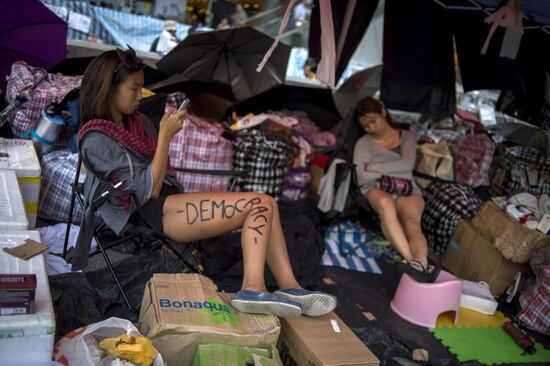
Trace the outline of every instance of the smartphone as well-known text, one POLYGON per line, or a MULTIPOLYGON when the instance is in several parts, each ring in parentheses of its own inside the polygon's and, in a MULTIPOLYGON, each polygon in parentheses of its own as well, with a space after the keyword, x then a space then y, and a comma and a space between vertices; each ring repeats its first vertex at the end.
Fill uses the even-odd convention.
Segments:
POLYGON ((190 102, 191 102, 190 99, 187 98, 183 100, 183 101, 180 105, 177 111, 178 113, 185 109, 189 106, 190 102))

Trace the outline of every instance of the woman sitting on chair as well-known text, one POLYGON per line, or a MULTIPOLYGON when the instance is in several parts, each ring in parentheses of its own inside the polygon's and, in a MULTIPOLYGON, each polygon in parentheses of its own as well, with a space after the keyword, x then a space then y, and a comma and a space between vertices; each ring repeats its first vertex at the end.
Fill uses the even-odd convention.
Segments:
POLYGON ((416 157, 416 138, 413 132, 394 128, 389 114, 381 102, 368 96, 357 105, 357 121, 367 133, 360 138, 355 145, 353 159, 356 166, 358 184, 361 191, 380 218, 381 226, 383 233, 404 259, 405 263, 400 263, 400 269, 422 282, 433 282, 437 273, 434 267, 428 265, 428 258, 427 241, 421 230, 421 218, 424 207, 424 202, 420 190, 413 180, 412 172, 414 168, 416 157))
POLYGON ((118 235, 133 224, 147 223, 174 241, 187 242, 218 236, 241 228, 244 271, 242 288, 230 303, 241 312, 272 314, 284 317, 302 315, 318 316, 332 311, 336 305, 336 298, 328 294, 302 289, 295 277, 290 264, 276 201, 268 195, 253 193, 182 193, 182 188, 170 172, 168 157, 171 138, 180 131, 187 112, 170 110, 161 119, 157 139, 146 124, 146 119, 136 112, 142 98, 141 89, 144 83, 143 63, 131 48, 126 51, 119 50, 105 52, 93 60, 85 71, 81 86, 81 124, 78 135, 80 154, 92 174, 86 175, 85 194, 89 202, 103 191, 99 182, 103 180, 116 187, 116 193, 98 208, 103 221, 118 235), (267 291, 264 281, 264 268, 266 261, 281 289, 271 294, 267 291), (133 192, 136 196, 126 195, 124 191, 133 192), (137 208, 139 203, 142 207, 140 216, 137 208))

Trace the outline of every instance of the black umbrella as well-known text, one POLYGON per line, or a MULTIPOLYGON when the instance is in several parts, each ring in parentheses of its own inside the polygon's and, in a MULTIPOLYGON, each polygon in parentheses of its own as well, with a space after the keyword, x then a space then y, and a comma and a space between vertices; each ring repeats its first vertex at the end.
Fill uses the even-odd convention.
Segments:
POLYGON ((183 92, 191 101, 190 109, 197 114, 205 118, 217 121, 221 121, 224 117, 228 108, 236 102, 231 89, 229 85, 213 81, 188 80, 180 74, 177 74, 160 81, 153 84, 146 85, 147 88, 157 93, 183 92))
POLYGON ((184 80, 215 82, 230 85, 235 100, 244 100, 283 83, 285 79, 286 68, 291 48, 283 44, 278 45, 268 62, 260 73, 256 72, 256 68, 273 42, 272 38, 250 27, 243 27, 202 33, 191 34, 169 53, 157 63, 158 69, 173 77, 179 77, 184 80))
POLYGON ((524 146, 532 147, 545 154, 550 154, 550 137, 548 133, 540 128, 524 123, 518 123, 509 122, 505 123, 500 123, 493 127, 489 128, 490 131, 503 137, 508 141, 524 146))

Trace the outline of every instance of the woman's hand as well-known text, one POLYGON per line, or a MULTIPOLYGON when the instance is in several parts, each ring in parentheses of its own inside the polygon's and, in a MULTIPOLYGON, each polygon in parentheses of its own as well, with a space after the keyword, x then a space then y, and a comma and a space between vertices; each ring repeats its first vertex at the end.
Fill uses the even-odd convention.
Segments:
POLYGON ((183 110, 177 113, 174 108, 170 108, 163 116, 160 122, 159 129, 159 137, 163 135, 170 139, 182 129, 183 121, 186 117, 187 111, 183 110))

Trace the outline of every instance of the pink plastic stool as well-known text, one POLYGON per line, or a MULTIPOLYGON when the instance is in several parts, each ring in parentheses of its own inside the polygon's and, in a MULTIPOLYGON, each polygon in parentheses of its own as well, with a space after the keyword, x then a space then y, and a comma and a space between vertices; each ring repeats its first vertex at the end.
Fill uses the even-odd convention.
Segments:
POLYGON ((391 304, 391 309, 402 318, 412 323, 420 326, 432 328, 436 326, 437 318, 441 313, 454 310, 455 314, 454 324, 458 323, 458 313, 462 288, 462 281, 448 272, 442 270, 434 283, 421 283, 416 281, 407 274, 403 274, 391 304))

